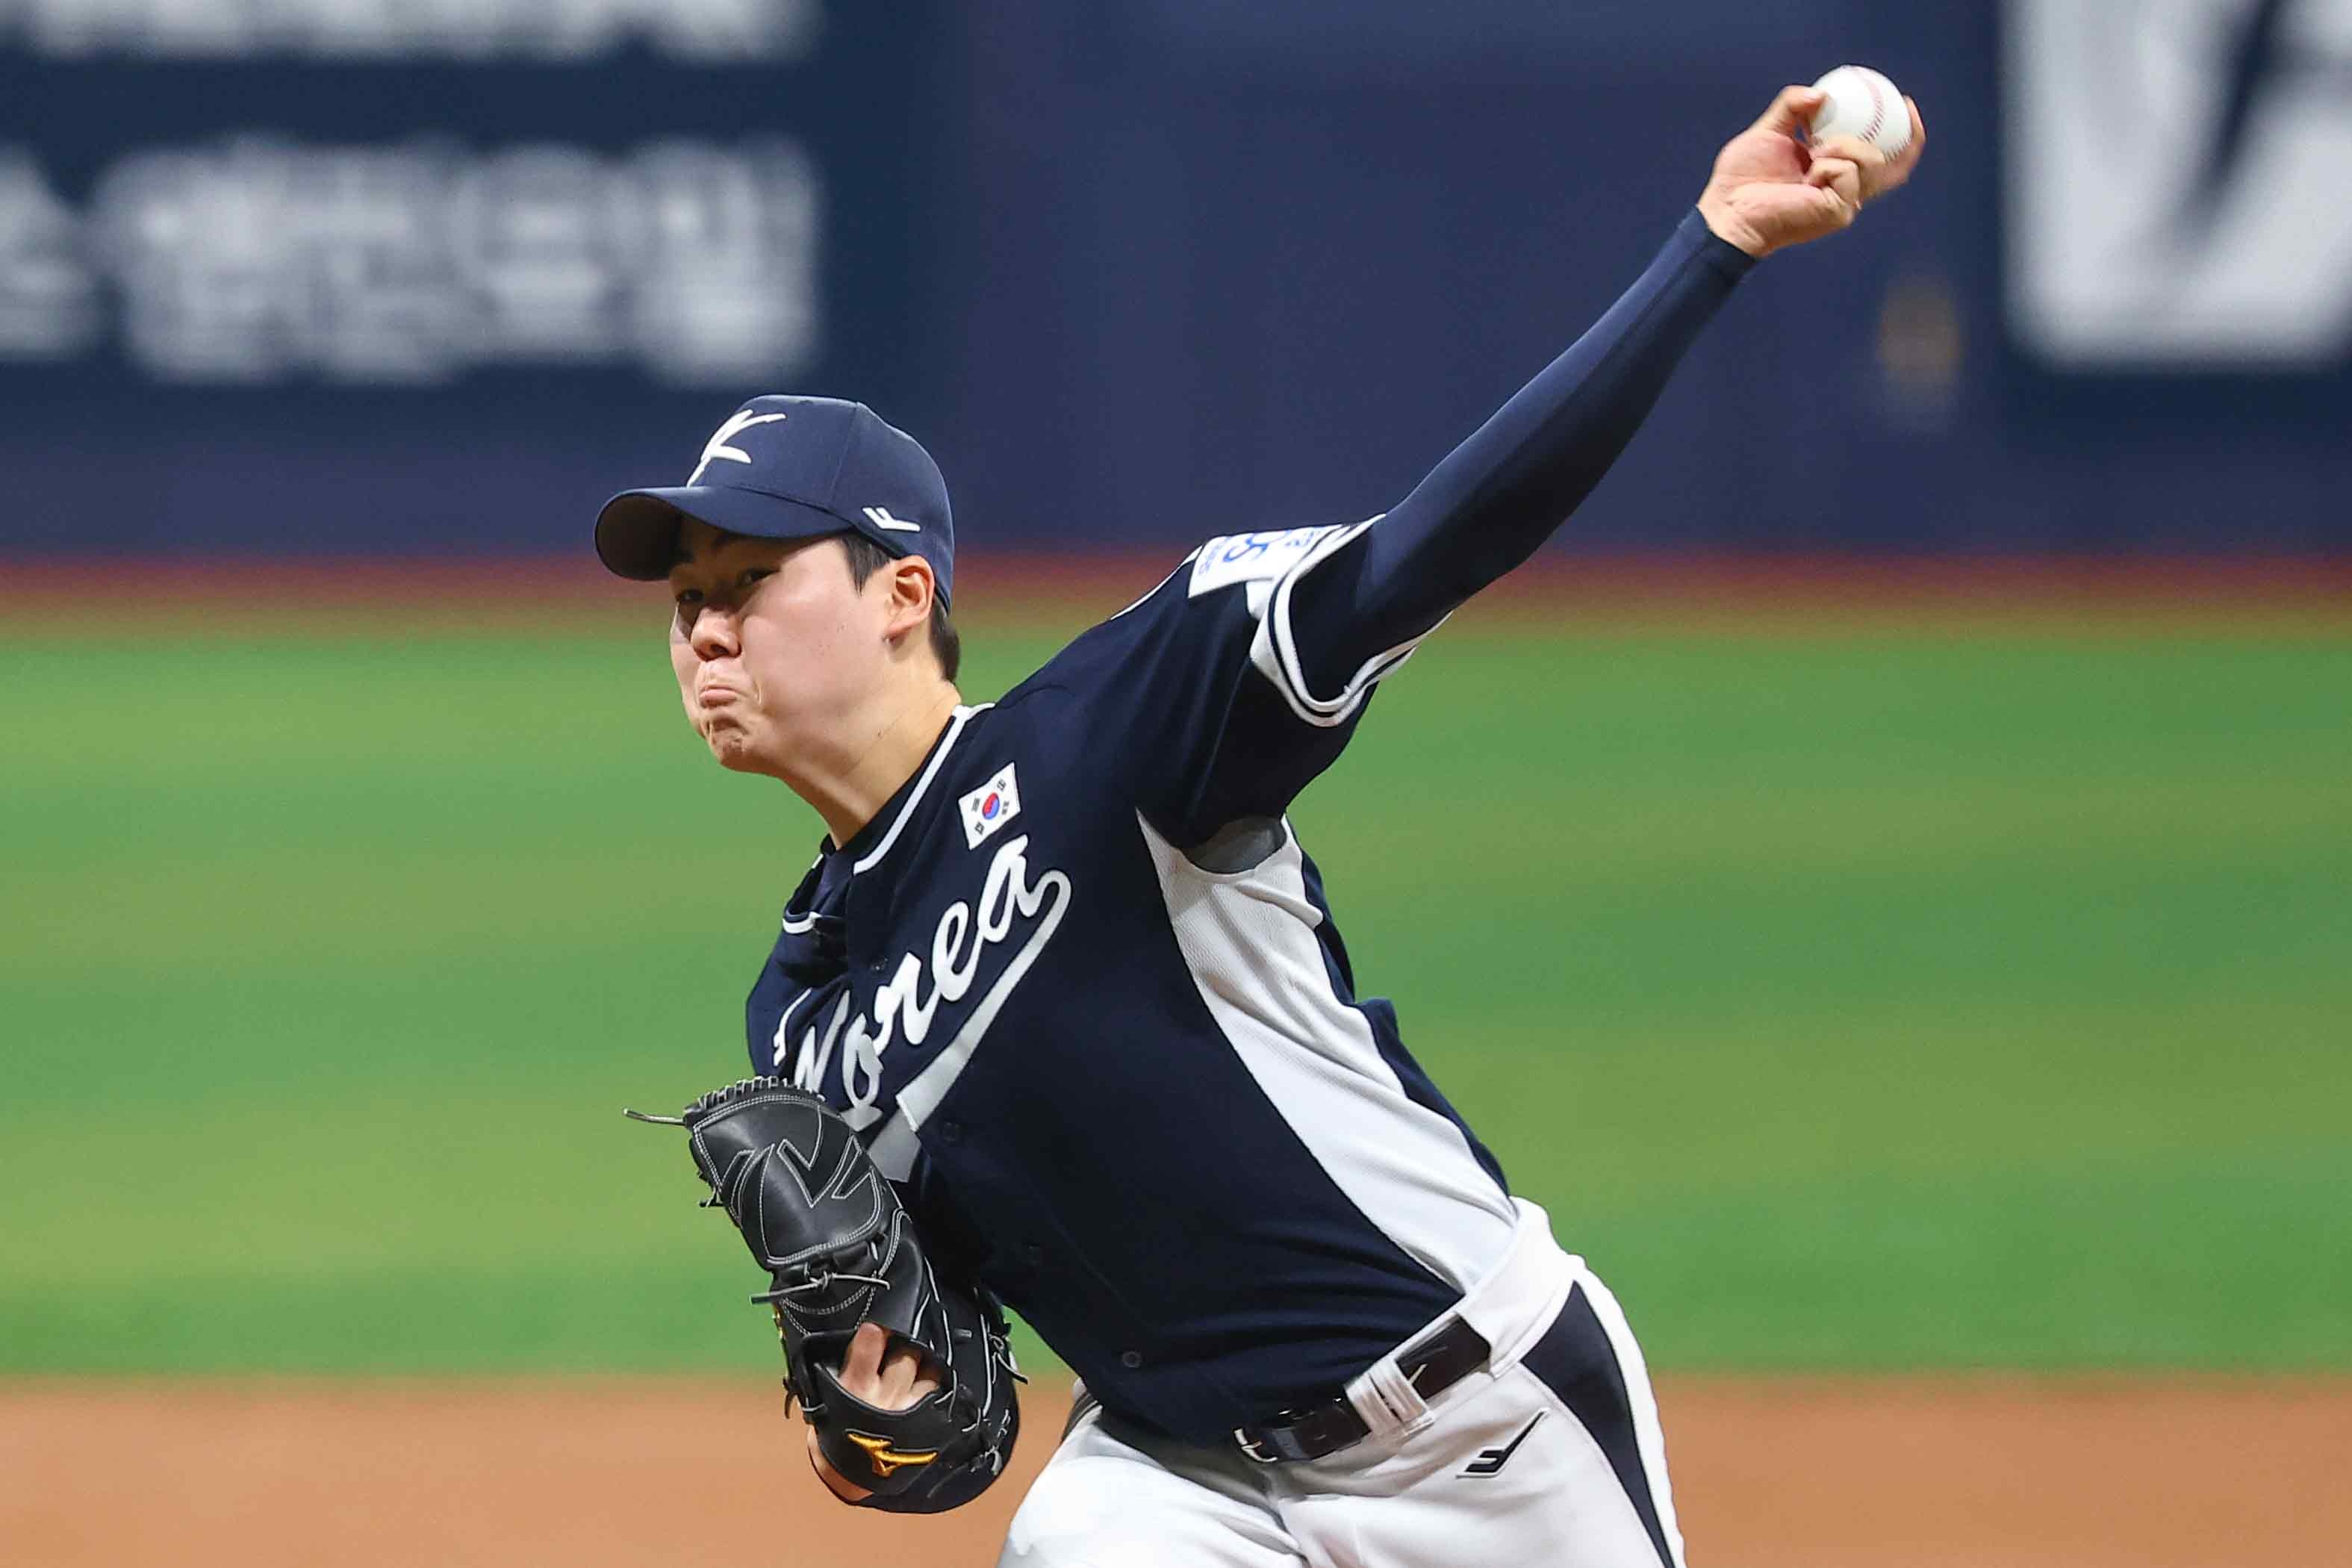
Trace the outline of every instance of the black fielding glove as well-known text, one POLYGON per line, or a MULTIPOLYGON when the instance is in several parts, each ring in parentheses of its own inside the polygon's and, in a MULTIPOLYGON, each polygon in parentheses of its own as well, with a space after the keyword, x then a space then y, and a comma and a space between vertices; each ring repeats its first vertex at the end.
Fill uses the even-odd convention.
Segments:
POLYGON ((676 1121, 688 1131, 693 1161, 713 1194, 704 1205, 726 1210, 772 1286, 752 1299, 771 1304, 784 1351, 787 1386, 817 1434, 820 1452, 844 1479, 872 1494, 857 1505, 894 1512, 944 1512, 979 1495, 1001 1474, 1017 1436, 1018 1411, 1008 1331, 999 1305, 985 1288, 940 1280, 928 1260, 912 1220, 851 1129, 819 1099, 773 1077, 743 1080, 695 1100, 676 1121), (874 1322, 919 1351, 941 1385, 906 1411, 881 1411, 847 1393, 836 1373, 859 1326, 874 1322))

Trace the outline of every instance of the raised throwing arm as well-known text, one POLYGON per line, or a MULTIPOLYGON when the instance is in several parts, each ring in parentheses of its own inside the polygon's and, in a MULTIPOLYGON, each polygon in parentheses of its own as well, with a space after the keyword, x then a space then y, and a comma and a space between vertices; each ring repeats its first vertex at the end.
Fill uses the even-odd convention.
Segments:
POLYGON ((1848 227, 1864 205, 1907 181, 1926 142, 1915 105, 1911 143, 1896 161, 1850 137, 1808 146, 1798 134, 1822 100, 1816 89, 1786 88, 1761 118, 1724 147, 1699 202, 1647 270, 1591 330, 1454 449, 1391 512, 1300 576, 1288 598, 1289 628, 1311 692, 1338 693, 1387 652, 1422 635, 1473 595, 1527 560, 1591 491, 1631 439, 1687 350, 1758 258, 1848 227))

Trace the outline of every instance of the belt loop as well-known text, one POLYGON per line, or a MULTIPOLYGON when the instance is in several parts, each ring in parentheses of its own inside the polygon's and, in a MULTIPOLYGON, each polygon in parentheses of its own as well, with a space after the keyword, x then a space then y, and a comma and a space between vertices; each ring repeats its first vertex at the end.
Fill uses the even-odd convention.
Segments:
POLYGON ((1351 1382, 1344 1392, 1349 1404, 1367 1426, 1369 1436, 1379 1437, 1418 1430, 1432 1419, 1428 1405, 1399 1365, 1397 1354, 1391 1351, 1351 1382))

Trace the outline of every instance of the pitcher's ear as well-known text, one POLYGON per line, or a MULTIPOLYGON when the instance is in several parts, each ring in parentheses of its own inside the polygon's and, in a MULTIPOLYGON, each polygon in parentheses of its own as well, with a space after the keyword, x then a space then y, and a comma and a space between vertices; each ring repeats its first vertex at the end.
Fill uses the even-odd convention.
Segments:
POLYGON ((907 633, 929 627, 937 594, 936 579, 930 564, 919 556, 909 555, 894 560, 887 570, 890 601, 887 636, 893 640, 907 633))

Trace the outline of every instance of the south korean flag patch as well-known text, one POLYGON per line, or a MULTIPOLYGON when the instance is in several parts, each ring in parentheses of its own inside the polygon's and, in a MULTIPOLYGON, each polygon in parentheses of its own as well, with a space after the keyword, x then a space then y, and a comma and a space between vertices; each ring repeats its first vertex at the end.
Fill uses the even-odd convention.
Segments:
POLYGON ((986 784, 961 797, 960 807, 969 847, 976 847, 1020 813, 1020 798, 1014 766, 1009 763, 986 784))

